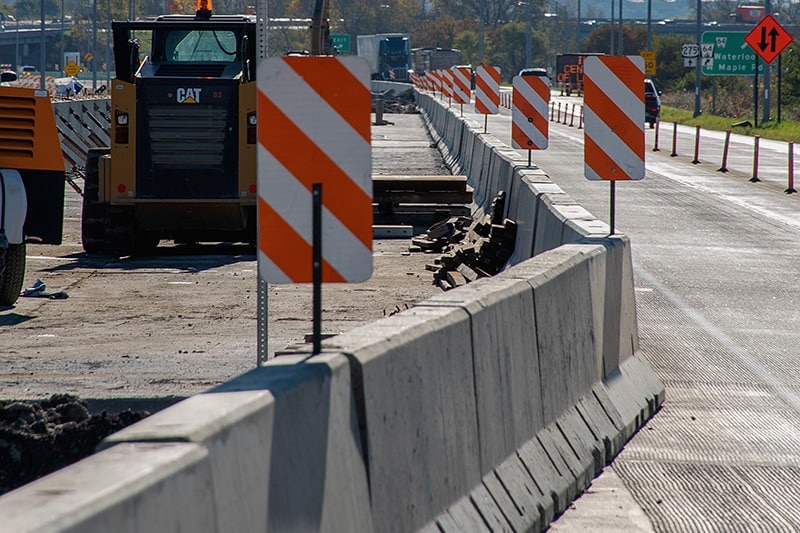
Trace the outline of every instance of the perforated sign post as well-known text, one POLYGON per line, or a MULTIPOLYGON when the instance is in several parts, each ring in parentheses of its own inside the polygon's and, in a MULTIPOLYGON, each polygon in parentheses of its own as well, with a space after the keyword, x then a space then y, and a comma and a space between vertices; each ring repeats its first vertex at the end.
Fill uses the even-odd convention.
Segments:
POLYGON ((644 59, 640 56, 598 56, 587 58, 584 65, 585 102, 584 141, 584 171, 587 179, 610 181, 610 230, 614 234, 615 202, 615 183, 620 180, 638 180, 643 178, 645 173, 644 98, 644 59))
POLYGON ((360 282, 370 278, 372 271, 372 202, 369 68, 363 58, 324 56, 314 57, 290 56, 263 60, 258 67, 257 95, 258 125, 258 269, 264 281, 275 283, 313 282, 315 287, 315 354, 319 348, 319 288, 322 282, 360 282))
POLYGON ((530 75, 526 76, 515 76, 512 80, 513 91, 512 96, 512 147, 516 149, 528 149, 528 165, 530 168, 532 150, 542 150, 547 148, 549 137, 548 109, 550 98, 550 82, 547 76, 530 75))

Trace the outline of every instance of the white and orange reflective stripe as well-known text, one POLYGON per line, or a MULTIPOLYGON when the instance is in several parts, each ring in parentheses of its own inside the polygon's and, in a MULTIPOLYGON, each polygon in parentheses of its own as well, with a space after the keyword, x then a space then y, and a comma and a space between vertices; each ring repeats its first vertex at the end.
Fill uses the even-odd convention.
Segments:
POLYGON ((468 104, 471 100, 471 80, 472 76, 471 69, 467 67, 455 67, 449 70, 453 81, 452 86, 454 102, 460 104, 468 104))
POLYGON ((500 88, 501 72, 499 67, 481 65, 477 68, 476 75, 475 108, 476 113, 487 114, 497 114, 499 111, 500 97, 500 88))
POLYGON ((442 79, 442 90, 443 96, 451 100, 453 96, 453 79, 452 72, 449 68, 440 70, 440 75, 442 79))
POLYGON ((584 67, 584 173, 588 180, 641 180, 645 173, 644 97, 644 59, 640 56, 593 56, 585 58, 584 67))
POLYGON ((548 109, 550 98, 550 86, 548 77, 536 76, 515 76, 512 81, 513 90, 512 101, 512 146, 517 149, 540 150, 547 148, 549 139, 549 130, 548 109))
POLYGON ((323 282, 354 282, 368 280, 372 271, 372 209, 370 107, 369 69, 363 59, 356 57, 289 57, 264 59, 258 66, 258 243, 259 271, 265 281, 276 283, 312 282, 312 186, 317 183, 322 184, 322 226, 323 282))
POLYGON ((444 81, 440 70, 436 70, 428 72, 433 77, 434 92, 437 92, 443 94, 443 83, 444 81))

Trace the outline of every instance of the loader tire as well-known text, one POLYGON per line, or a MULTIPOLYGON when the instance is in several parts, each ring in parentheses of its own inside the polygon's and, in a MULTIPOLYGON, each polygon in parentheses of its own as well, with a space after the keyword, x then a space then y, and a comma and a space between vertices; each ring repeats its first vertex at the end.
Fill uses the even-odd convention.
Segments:
POLYGON ((10 306, 14 304, 18 298, 23 286, 26 264, 26 246, 24 242, 20 244, 10 244, 8 248, 4 251, 0 251, 0 306, 10 306))
POLYGON ((86 162, 83 195, 81 227, 81 239, 84 250, 88 253, 110 253, 110 244, 107 236, 108 216, 109 205, 99 199, 99 158, 111 152, 109 148, 102 147, 89 149, 86 162))

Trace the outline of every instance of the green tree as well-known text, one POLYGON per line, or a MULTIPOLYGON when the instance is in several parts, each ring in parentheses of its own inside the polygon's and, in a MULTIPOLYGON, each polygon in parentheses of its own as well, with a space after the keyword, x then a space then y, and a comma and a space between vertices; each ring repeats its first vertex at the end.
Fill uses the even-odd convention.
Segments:
MULTIPOLYGON (((495 66, 499 66, 504 80, 509 81, 522 69, 526 67, 525 37, 526 25, 520 22, 510 22, 488 33, 490 37, 486 55, 486 63, 495 66)), ((532 55, 534 65, 547 65, 549 47, 546 34, 535 30, 532 34, 532 55)))
MULTIPOLYGON (((645 49, 646 45, 646 28, 642 26, 635 26, 623 24, 622 28, 623 32, 622 44, 623 46, 622 55, 638 55, 640 51, 645 49)), ((584 41, 582 45, 582 51, 593 53, 610 53, 611 29, 610 24, 605 24, 600 26, 589 35, 584 41)), ((619 54, 619 24, 614 24, 614 54, 619 54)))

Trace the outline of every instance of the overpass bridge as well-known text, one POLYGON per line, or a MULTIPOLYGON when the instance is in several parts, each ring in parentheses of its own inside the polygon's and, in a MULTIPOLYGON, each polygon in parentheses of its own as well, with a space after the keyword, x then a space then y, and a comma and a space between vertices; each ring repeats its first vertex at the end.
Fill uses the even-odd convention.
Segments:
MULTIPOLYGON (((42 31, 39 23, 27 22, 17 24, 6 20, 4 28, 0 33, 0 64, 9 64, 13 65, 18 61, 19 66, 28 64, 39 66, 40 60, 40 52, 42 44, 42 31)), ((44 30, 45 48, 51 47, 60 38, 64 27, 61 22, 46 21, 44 30)), ((73 24, 64 22, 66 26, 73 24)))

